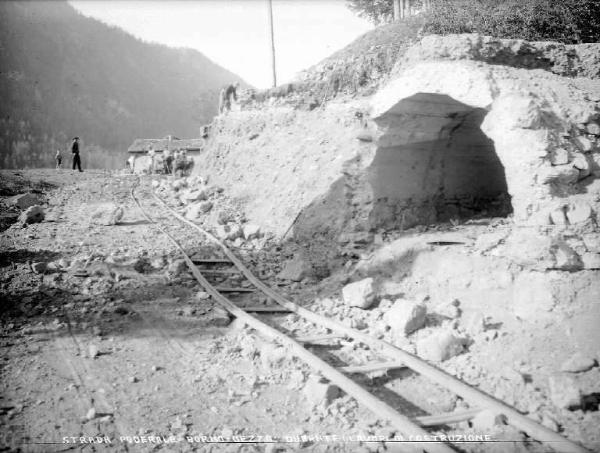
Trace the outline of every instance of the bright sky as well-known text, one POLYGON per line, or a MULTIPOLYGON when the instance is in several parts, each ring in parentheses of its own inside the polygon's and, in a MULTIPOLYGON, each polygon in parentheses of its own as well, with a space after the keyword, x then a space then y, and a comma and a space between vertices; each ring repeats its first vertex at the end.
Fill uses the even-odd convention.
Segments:
MULTIPOLYGON (((188 47, 196 49, 215 62, 239 75, 250 84, 260 88, 266 88, 272 85, 270 46, 268 24, 268 0, 186 0, 180 1, 136 0, 70 0, 71 4, 83 14, 122 28, 138 38, 175 47, 188 47)), ((318 62, 372 28, 371 24, 358 17, 347 8, 344 0, 273 0, 273 8, 278 84, 291 80, 295 73, 318 62)))

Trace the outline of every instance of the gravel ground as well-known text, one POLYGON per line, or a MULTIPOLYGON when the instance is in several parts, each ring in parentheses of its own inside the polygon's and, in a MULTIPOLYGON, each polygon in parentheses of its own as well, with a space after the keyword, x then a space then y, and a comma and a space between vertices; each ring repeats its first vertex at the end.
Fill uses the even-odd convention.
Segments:
MULTIPOLYGON (((130 191, 139 179, 131 176, 89 172, 31 170, 2 173, 2 198, 26 191, 38 192, 47 217, 42 223, 9 226, 1 235, 2 382, 0 416, 4 448, 17 451, 188 451, 402 451, 407 446, 390 442, 329 441, 297 437, 318 435, 395 437, 397 431, 344 395, 328 400, 306 391, 312 371, 282 350, 233 322, 207 298, 182 265, 169 240, 144 219, 131 200, 130 191), (123 207, 123 216, 115 225, 99 225, 93 221, 95 213, 109 204, 123 207), (207 444, 208 436, 272 436, 257 444, 207 444), (111 445, 96 442, 108 437, 111 445)), ((411 350, 428 335, 448 326, 464 333, 471 314, 484 312, 487 328, 472 338, 462 353, 440 364, 441 368, 515 406, 533 418, 596 451, 600 449, 598 403, 597 332, 593 320, 598 298, 597 273, 560 274, 574 295, 567 308, 557 309, 556 317, 533 323, 517 321, 505 305, 510 284, 520 270, 468 240, 462 245, 431 246, 410 262, 409 272, 398 262, 382 267, 380 258, 400 254, 408 232, 388 232, 387 236, 354 249, 350 265, 321 281, 309 278, 296 282, 276 278, 294 252, 293 244, 276 244, 269 240, 250 244, 238 243, 238 253, 268 283, 297 302, 411 350), (345 306, 341 292, 345 283, 372 275, 378 283, 393 282, 406 299, 424 299, 429 313, 424 327, 402 339, 392 339, 390 330, 376 331, 377 322, 390 308, 384 300, 365 310, 345 306), (585 405, 573 411, 554 405, 548 381, 576 351, 593 358, 592 368, 572 374, 585 398, 585 405), (460 314, 454 319, 442 320, 434 315, 441 294, 460 300, 460 314), (458 281, 447 266, 434 266, 426 260, 470 267, 469 282, 458 281), (508 273, 507 283, 472 291, 478 280, 508 273)), ((468 404, 445 390, 404 369, 357 377, 359 382, 406 415, 417 416, 466 409, 468 404)), ((151 178, 144 177, 138 190, 142 204, 178 238, 191 255, 216 257, 214 250, 188 228, 169 220, 149 196, 151 178)), ((501 425, 485 428, 498 444, 459 444, 467 451, 545 451, 513 428, 501 425)), ((380 360, 374 352, 347 341, 334 340, 331 348, 313 347, 314 352, 334 364, 351 365, 380 360)), ((320 332, 294 315, 273 315, 267 319, 297 336, 315 335, 320 332)), ((507 225, 462 225, 450 232, 467 239, 489 234, 507 225)), ((432 434, 479 434, 483 429, 464 422, 454 427, 436 430, 432 434)), ((235 298, 237 303, 254 305, 267 302, 253 294, 235 298)), ((227 205, 226 195, 216 191, 213 199, 227 205)), ((216 228, 215 215, 207 215, 206 226, 216 228)), ((237 221, 243 218, 230 204, 227 208, 237 221)), ((423 242, 429 236, 414 232, 423 242)), ((439 238, 445 231, 428 232, 439 238)))

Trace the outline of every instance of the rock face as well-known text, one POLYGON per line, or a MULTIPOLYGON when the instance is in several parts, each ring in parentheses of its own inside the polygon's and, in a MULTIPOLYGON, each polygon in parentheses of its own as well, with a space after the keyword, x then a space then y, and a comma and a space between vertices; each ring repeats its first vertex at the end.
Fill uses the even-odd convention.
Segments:
POLYGON ((367 278, 362 280, 348 284, 343 288, 342 293, 344 301, 347 305, 364 309, 368 308, 375 302, 375 292, 373 286, 373 278, 367 278))
POLYGON ((398 299, 390 309, 390 310, 385 313, 384 320, 391 329, 392 331, 401 335, 407 335, 419 329, 425 325, 425 319, 427 311, 425 305, 411 301, 402 299, 398 299))
MULTIPOLYGON (((592 197, 582 197, 583 191, 577 190, 576 183, 589 175, 590 154, 598 153, 597 139, 588 145, 589 137, 583 137, 578 126, 595 122, 597 115, 595 102, 590 101, 587 90, 568 83, 560 77, 540 72, 535 74, 522 69, 486 66, 479 63, 458 60, 426 61, 411 60, 414 65, 399 67, 397 76, 374 97, 373 104, 373 115, 381 130, 380 147, 394 147, 408 155, 411 149, 416 150, 415 135, 422 141, 436 140, 432 133, 443 133, 446 127, 456 127, 452 135, 461 137, 462 145, 475 146, 477 138, 473 135, 460 135, 462 125, 425 116, 428 110, 436 104, 450 115, 469 117, 479 111, 483 113, 478 121, 483 135, 481 146, 485 146, 484 137, 492 140, 489 149, 502 164, 504 175, 496 170, 492 161, 473 167, 462 174, 463 182, 470 179, 469 171, 488 174, 487 186, 502 193, 500 177, 504 179, 505 192, 509 194, 516 223, 528 225, 567 224, 584 224, 591 221, 599 207, 592 197), (406 135, 399 128, 402 123, 411 125, 411 136, 406 135), (557 218, 554 211, 562 209, 567 218, 557 218), (587 144, 582 147, 582 137, 587 144)), ((433 170, 429 177, 442 177, 447 191, 452 190, 452 168, 447 165, 433 170)), ((468 56, 471 42, 464 37, 465 52, 468 56)), ((421 203, 426 205, 428 194, 424 193, 421 203)), ((419 178, 418 167, 414 177, 419 178)))
POLYGON ((114 204, 110 203, 105 203, 98 206, 90 216, 90 222, 98 225, 102 225, 106 226, 115 225, 122 219, 124 213, 123 208, 114 204))
MULTIPOLYGON (((206 146, 216 151, 205 155, 196 167, 234 197, 243 200, 247 221, 276 236, 289 235, 306 245, 313 268, 320 260, 330 263, 340 246, 361 246, 356 240, 347 240, 348 235, 373 232, 380 228, 409 228, 416 225, 472 217, 480 213, 489 216, 510 216, 517 226, 548 228, 541 233, 532 229, 533 235, 548 237, 547 232, 569 231, 570 235, 592 234, 596 229, 600 207, 600 97, 597 92, 600 81, 600 45, 573 46, 488 38, 476 35, 426 36, 393 63, 392 71, 381 75, 369 96, 324 102, 319 109, 307 111, 293 102, 304 93, 283 94, 267 102, 258 99, 243 105, 241 110, 218 118, 206 146)), ((581 250, 555 249, 552 241, 539 240, 531 247, 545 261, 533 260, 539 267, 546 266, 563 270, 596 269, 594 256, 581 257, 581 250)))

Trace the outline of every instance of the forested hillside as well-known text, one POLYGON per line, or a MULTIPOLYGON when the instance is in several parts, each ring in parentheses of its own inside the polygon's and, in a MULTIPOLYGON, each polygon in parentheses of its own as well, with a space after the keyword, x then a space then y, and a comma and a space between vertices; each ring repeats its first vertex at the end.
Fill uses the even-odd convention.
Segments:
POLYGON ((52 1, 22 2, 0 2, 0 136, 0 167, 7 168, 44 166, 51 165, 56 149, 67 150, 71 137, 77 135, 82 138, 84 166, 113 167, 124 165, 126 147, 137 137, 160 137, 169 133, 184 138, 198 136, 199 127, 210 120, 217 110, 218 91, 221 86, 241 78, 214 63, 197 51, 189 49, 175 49, 160 45, 143 42, 121 30, 80 14, 66 2, 52 1))

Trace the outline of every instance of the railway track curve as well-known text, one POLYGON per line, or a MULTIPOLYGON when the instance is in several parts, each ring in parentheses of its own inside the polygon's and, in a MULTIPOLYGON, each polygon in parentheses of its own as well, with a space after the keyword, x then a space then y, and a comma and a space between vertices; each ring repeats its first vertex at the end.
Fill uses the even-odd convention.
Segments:
MULTIPOLYGON (((196 280, 215 301, 237 319, 273 341, 288 348, 290 352, 313 369, 381 418, 388 420, 406 438, 419 436, 423 440, 431 437, 426 428, 449 425, 473 419, 482 411, 486 410, 505 417, 506 422, 553 451, 575 453, 589 452, 584 447, 539 424, 505 403, 475 388, 414 355, 395 346, 302 307, 284 297, 258 279, 246 265, 223 243, 212 234, 179 214, 154 192, 150 192, 150 197, 163 208, 169 217, 192 228, 220 251, 222 258, 192 259, 181 244, 166 227, 150 216, 136 191, 140 185, 138 180, 131 189, 131 197, 145 219, 167 236, 182 256, 196 280), (365 389, 351 378, 353 374, 381 370, 388 370, 406 367, 461 397, 475 408, 459 412, 412 418, 407 417, 365 389), (306 346, 311 340, 292 337, 260 319, 265 312, 285 311, 293 312, 307 321, 330 332, 329 337, 347 338, 378 352, 383 360, 369 364, 336 368, 310 351, 306 346), (268 308, 244 309, 225 296, 226 292, 247 292, 250 285, 278 305, 268 308), (210 282, 207 275, 218 273, 226 274, 233 272, 240 273, 248 284, 243 288, 220 288, 210 282), (227 270, 202 269, 200 265, 218 264, 231 266, 227 270)), ((406 444, 407 448, 434 453, 445 453, 458 451, 456 446, 448 442, 425 442, 416 444, 406 444)))

